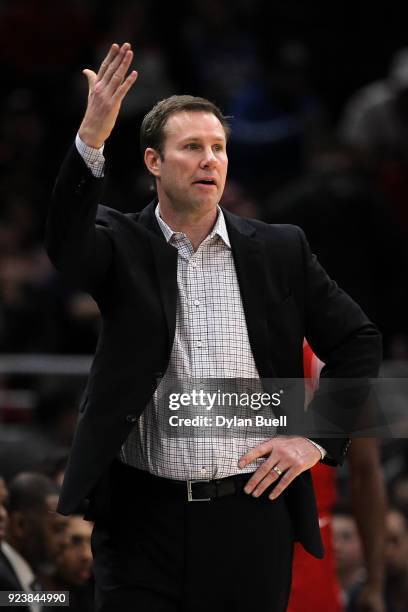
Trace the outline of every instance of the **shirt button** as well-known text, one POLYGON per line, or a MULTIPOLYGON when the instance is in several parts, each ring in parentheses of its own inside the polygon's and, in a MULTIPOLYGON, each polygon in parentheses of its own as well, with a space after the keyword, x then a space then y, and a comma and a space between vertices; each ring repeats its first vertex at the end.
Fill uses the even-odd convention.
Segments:
POLYGON ((195 306, 199 306, 200 303, 199 300, 194 300, 194 304, 195 306))
POLYGON ((196 261, 192 261, 192 267, 196 268, 197 264, 196 261))
POLYGON ((201 470, 200 470, 203 475, 206 475, 207 473, 207 471, 205 467, 202 467, 201 470))
POLYGON ((201 346, 202 348, 202 343, 201 341, 197 341, 196 343, 196 347, 200 348, 201 346))

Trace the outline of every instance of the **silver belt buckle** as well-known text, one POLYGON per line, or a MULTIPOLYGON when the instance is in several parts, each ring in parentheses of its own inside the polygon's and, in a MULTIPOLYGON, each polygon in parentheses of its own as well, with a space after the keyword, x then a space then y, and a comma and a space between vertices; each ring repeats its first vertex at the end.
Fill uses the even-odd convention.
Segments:
POLYGON ((187 480, 187 493, 188 501, 191 502, 196 502, 211 501, 211 498, 193 498, 192 491, 192 484, 197 483, 201 483, 210 482, 210 480, 205 480, 199 479, 201 480, 187 480))

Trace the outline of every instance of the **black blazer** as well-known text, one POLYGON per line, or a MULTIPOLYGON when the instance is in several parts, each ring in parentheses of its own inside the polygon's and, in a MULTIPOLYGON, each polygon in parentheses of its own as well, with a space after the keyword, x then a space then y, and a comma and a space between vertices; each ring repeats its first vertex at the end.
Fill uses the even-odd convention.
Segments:
MULTIPOLYGON (((166 242, 155 217, 153 202, 139 213, 125 214, 98 204, 102 196, 103 179, 94 178, 73 146, 63 164, 55 185, 47 223, 46 248, 53 263, 69 281, 89 291, 99 305, 102 319, 100 335, 93 364, 81 403, 78 423, 59 502, 59 512, 70 514, 87 498, 91 500, 90 519, 96 517, 109 497, 109 469, 122 444, 154 392, 158 378, 166 371, 175 333, 177 293, 177 249, 166 242)), ((302 230, 295 226, 284 225, 274 226, 255 220, 245 220, 224 211, 239 283, 252 353, 261 378, 303 378, 303 338, 307 338, 314 351, 326 364, 323 375, 329 377, 374 377, 378 373, 381 351, 381 336, 356 303, 330 280, 311 252, 302 230)), ((310 552, 320 557, 322 550, 310 473, 304 473, 287 489, 286 498, 290 507, 297 537, 310 552)), ((346 439, 328 439, 323 441, 333 464, 342 461, 348 443, 346 439)))
MULTIPOLYGON (((23 588, 8 559, 0 548, 0 591, 22 591, 23 588)), ((23 612, 30 612, 30 608, 27 606, 22 606, 17 608, 23 612)), ((4 606, 1 610, 15 610, 16 608, 12 606, 4 606)))

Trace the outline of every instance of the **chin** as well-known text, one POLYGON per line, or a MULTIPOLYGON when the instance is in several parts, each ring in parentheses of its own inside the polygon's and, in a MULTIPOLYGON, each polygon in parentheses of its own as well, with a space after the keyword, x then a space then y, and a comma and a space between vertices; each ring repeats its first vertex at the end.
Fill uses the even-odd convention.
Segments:
POLYGON ((208 198, 196 199, 193 204, 196 209, 206 209, 210 210, 211 209, 216 208, 219 200, 217 198, 211 197, 213 198, 208 198))

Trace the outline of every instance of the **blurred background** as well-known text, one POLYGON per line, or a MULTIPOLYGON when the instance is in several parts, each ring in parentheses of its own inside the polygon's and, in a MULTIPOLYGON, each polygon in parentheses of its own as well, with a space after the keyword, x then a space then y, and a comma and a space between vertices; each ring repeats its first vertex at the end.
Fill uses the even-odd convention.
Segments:
MULTIPOLYGON (((105 149, 110 169, 103 202, 124 211, 140 211, 153 197, 139 151, 138 134, 141 119, 156 101, 177 92, 209 97, 231 118, 232 134, 229 144, 230 171, 222 204, 236 214, 279 223, 295 223, 305 230, 312 247, 327 271, 365 310, 383 333, 385 352, 381 376, 395 378, 408 376, 408 36, 405 19, 394 3, 348 2, 305 3, 299 0, 193 0, 171 3, 142 0, 114 2, 90 0, 2 0, 0 7, 0 68, 2 89, 0 123, 0 470, 7 483, 23 471, 39 470, 58 482, 73 435, 79 398, 98 338, 99 312, 92 298, 62 284, 42 248, 48 199, 60 164, 74 138, 85 108, 87 88, 82 68, 97 68, 112 42, 132 42, 139 78, 125 100, 118 123, 105 149)), ((381 464, 389 501, 404 513, 403 531, 408 558, 408 445, 406 439, 379 442, 381 464)), ((339 471, 338 490, 341 498, 348 501, 349 467, 339 471)))

